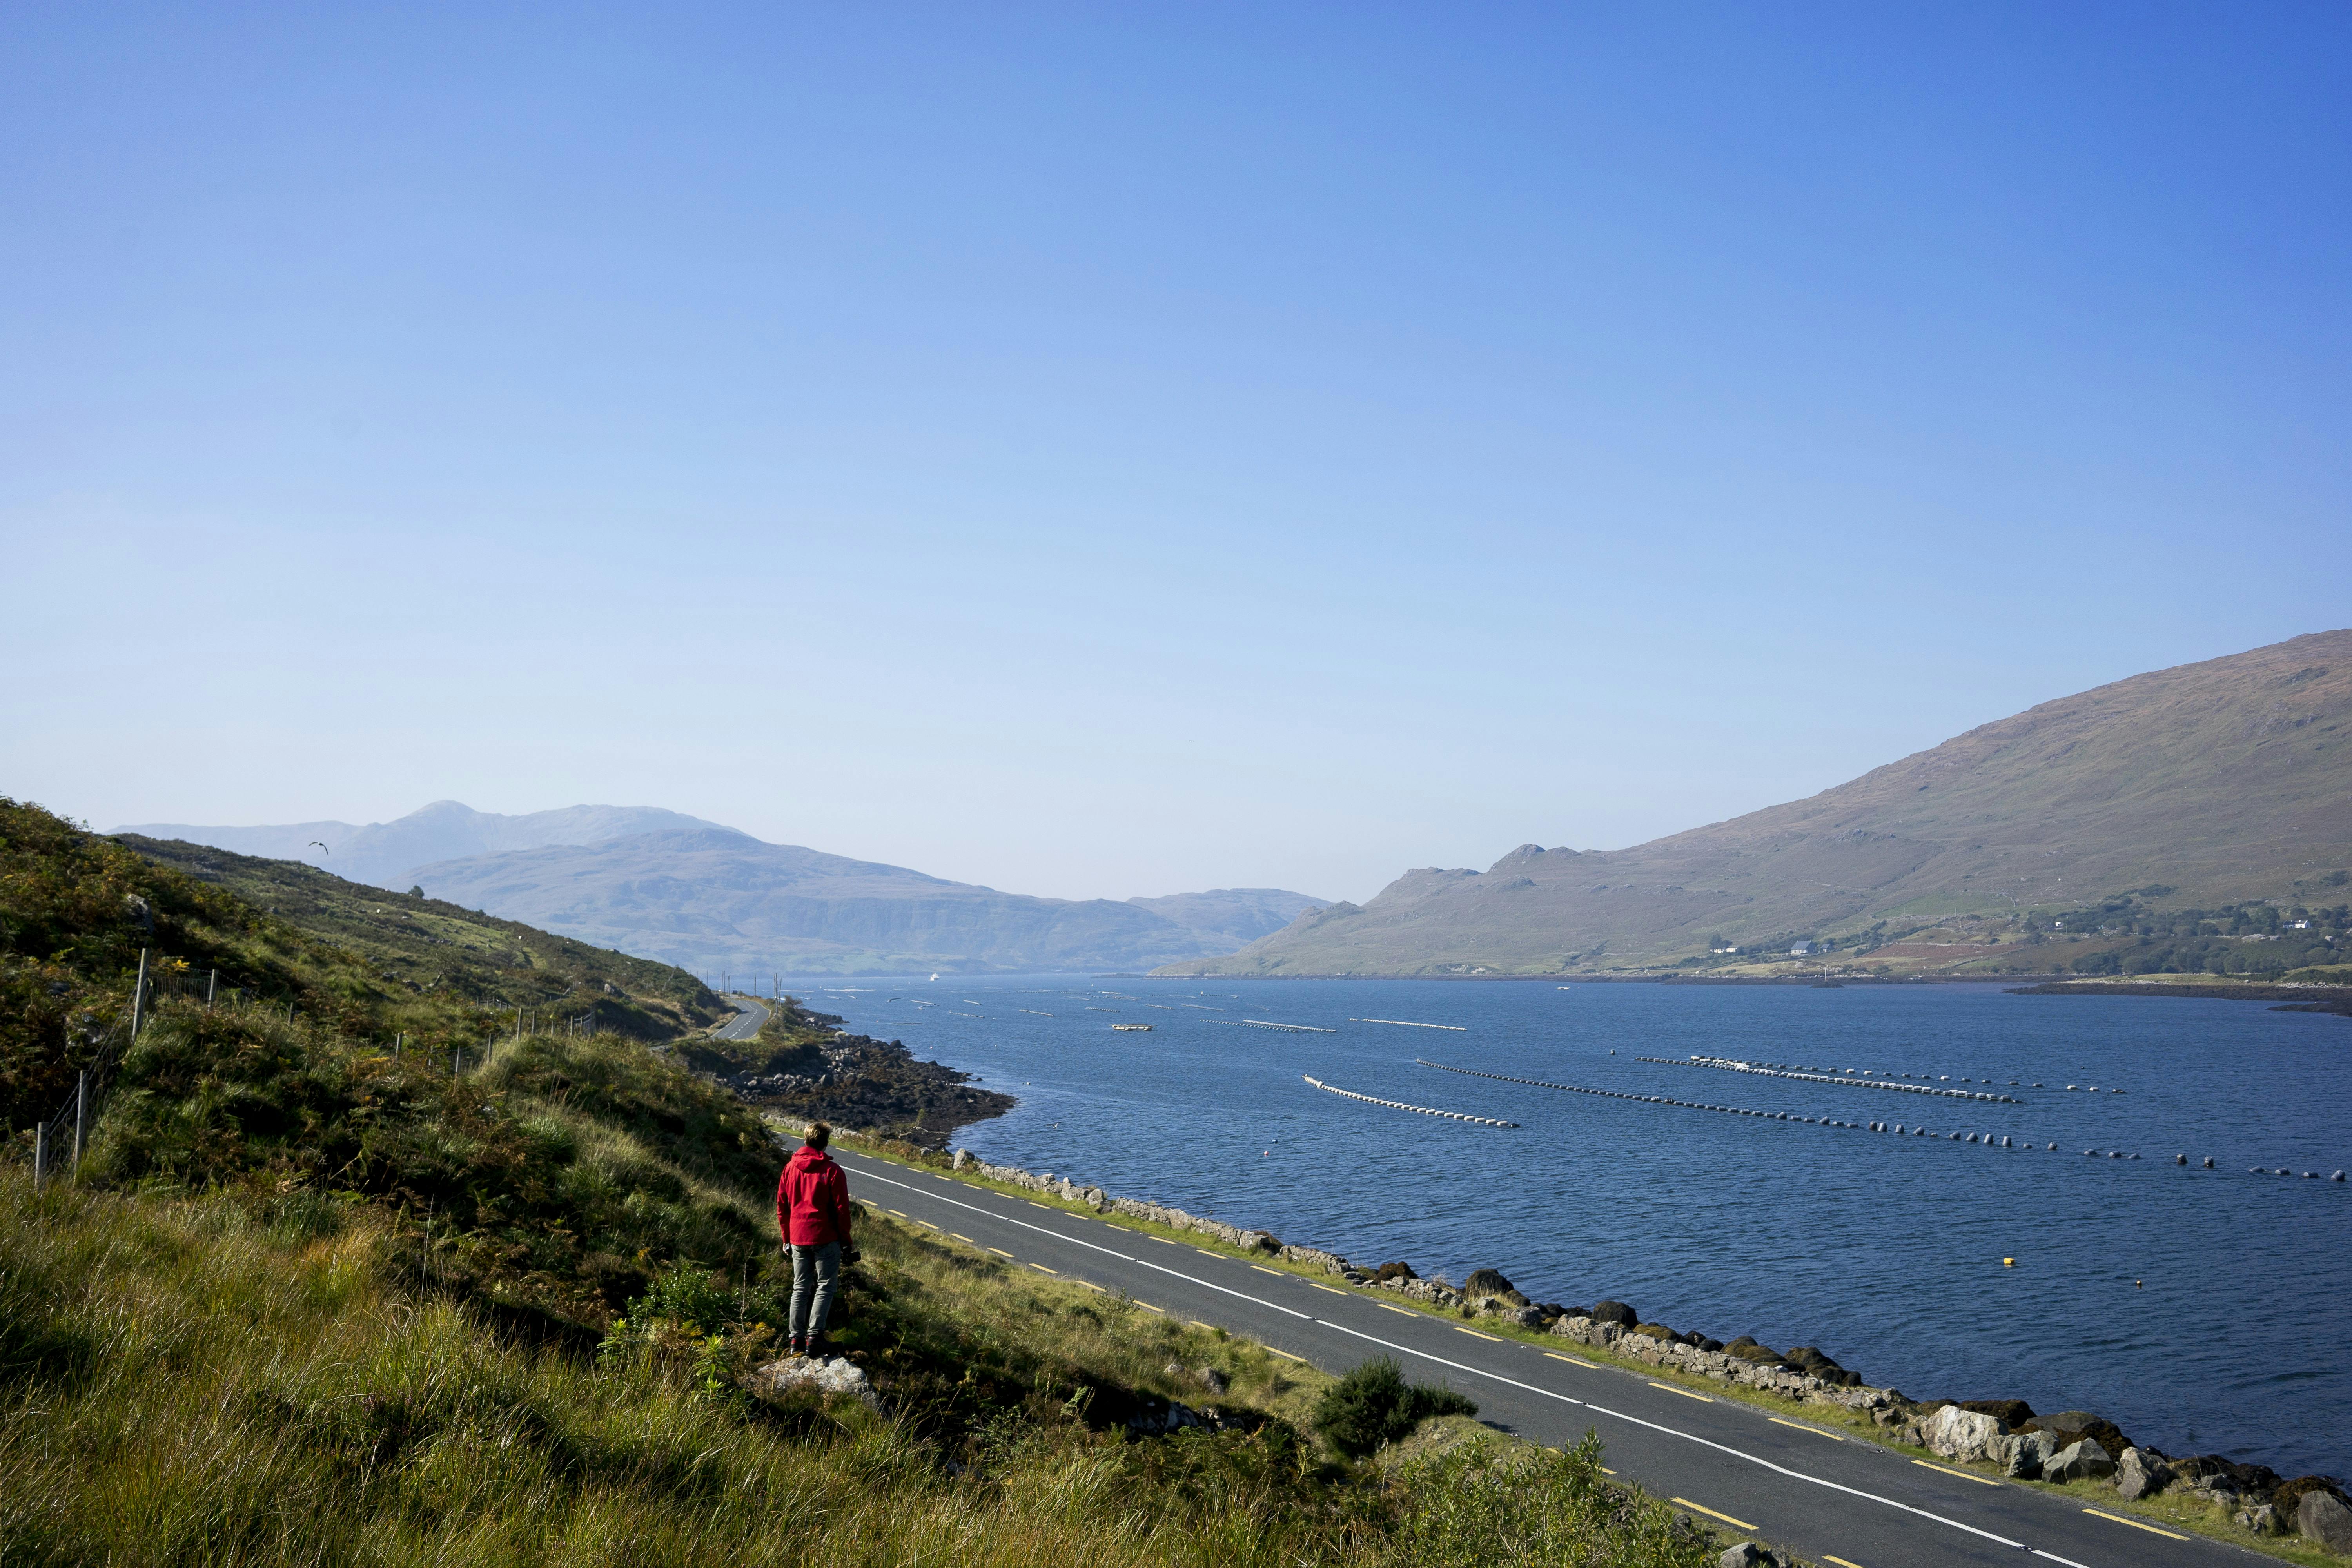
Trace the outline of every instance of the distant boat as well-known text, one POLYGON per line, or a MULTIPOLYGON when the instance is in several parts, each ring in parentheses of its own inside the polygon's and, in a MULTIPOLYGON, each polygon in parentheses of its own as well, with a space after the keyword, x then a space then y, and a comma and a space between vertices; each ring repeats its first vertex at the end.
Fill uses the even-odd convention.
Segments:
POLYGON ((939 978, 939 974, 935 973, 929 975, 929 981, 935 983, 939 978))
POLYGON ((1122 1023, 1110 1026, 1114 1031, 1129 1032, 1150 1032, 1155 1026, 1148 1023, 1122 1023))

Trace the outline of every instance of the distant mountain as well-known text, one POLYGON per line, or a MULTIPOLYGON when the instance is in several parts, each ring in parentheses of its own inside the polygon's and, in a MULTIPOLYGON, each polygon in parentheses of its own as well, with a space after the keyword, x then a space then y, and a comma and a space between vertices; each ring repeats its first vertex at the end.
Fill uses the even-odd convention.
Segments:
POLYGON ((1236 932, 1262 934, 1318 900, 1273 889, 1233 890, 1127 901, 1053 900, 1008 893, 802 847, 770 844, 728 828, 639 834, 586 846, 557 846, 446 861, 419 868, 413 873, 432 897, 677 964, 700 973, 900 973, 934 969, 963 973, 1141 968, 1233 948, 1236 932))
POLYGON ((1713 941, 1748 947, 1961 916, 2084 908, 2130 890, 2147 907, 2209 908, 2241 900, 2339 899, 2352 867, 2352 634, 2337 629, 2229 657, 2131 678, 1998 721, 1809 798, 1614 852, 1521 846, 1486 869, 1410 870, 1364 905, 1334 903, 1227 957, 1172 964, 1169 973, 1250 974, 1539 973, 1634 968, 1705 955, 1713 941))
POLYGON ((1197 934, 1210 952, 1228 952, 1282 929, 1299 915, 1329 902, 1286 890, 1267 889, 1233 889, 1149 898, 1131 898, 1125 902, 1162 917, 1197 934))
POLYGON ((340 821, 236 828, 149 823, 113 830, 146 840, 180 840, 267 858, 304 860, 349 880, 400 890, 422 884, 432 898, 715 976, 721 973, 876 973, 922 970, 980 971, 1138 969, 1237 948, 1276 931, 1324 901, 1275 889, 1227 889, 1126 900, 1058 900, 1005 893, 799 847, 771 845, 731 828, 660 808, 581 805, 509 817, 443 800, 390 823, 356 827, 340 821), (328 847, 325 854, 307 854, 314 839, 328 847))
POLYGON ((350 880, 404 890, 412 884, 411 871, 421 865, 484 854, 558 845, 586 845, 629 835, 673 829, 716 828, 718 825, 661 808, 583 805, 517 816, 478 812, 457 801, 445 799, 392 822, 358 826, 340 822, 318 822, 281 826, 230 827, 167 824, 131 825, 110 830, 158 840, 178 839, 252 856, 307 861, 350 880), (314 857, 307 852, 314 840, 324 844, 328 852, 314 857))

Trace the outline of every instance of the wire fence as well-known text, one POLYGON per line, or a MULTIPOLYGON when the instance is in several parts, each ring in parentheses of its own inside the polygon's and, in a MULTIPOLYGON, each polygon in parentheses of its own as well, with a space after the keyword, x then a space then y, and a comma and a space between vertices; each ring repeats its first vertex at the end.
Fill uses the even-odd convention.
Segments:
POLYGON ((34 1172, 37 1189, 54 1174, 77 1173, 92 1127, 126 1051, 152 1016, 156 1003, 164 999, 185 1000, 209 1006, 219 1001, 239 1002, 250 994, 248 988, 221 985, 217 970, 195 971, 178 960, 160 960, 142 948, 128 1008, 89 1044, 90 1054, 87 1064, 77 1072, 74 1089, 55 1113, 34 1124, 34 1172))

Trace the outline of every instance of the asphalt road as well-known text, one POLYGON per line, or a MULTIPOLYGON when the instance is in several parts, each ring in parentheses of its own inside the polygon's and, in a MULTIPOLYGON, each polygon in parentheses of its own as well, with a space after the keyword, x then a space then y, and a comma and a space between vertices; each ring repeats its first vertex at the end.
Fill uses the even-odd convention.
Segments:
POLYGON ((1395 1356, 1414 1380, 1447 1384, 1476 1400, 1484 1421, 1545 1446, 1564 1446, 1597 1430, 1612 1470, 1684 1507, 1736 1539, 1750 1533, 1813 1560, 1851 1568, 1921 1568, 2041 1560, 2084 1568, 2159 1568, 2272 1561, 2225 1544, 2089 1512, 2115 1499, 2088 1486, 2068 1498, 1929 1466, 1849 1434, 1835 1435, 1727 1399, 1712 1399, 1580 1359, 1570 1342, 1553 1352, 1218 1254, 837 1148, 856 1197, 1043 1272, 1121 1292, 1154 1310, 1245 1335, 1333 1373, 1381 1354, 1395 1356))
POLYGON ((770 1011, 759 1001, 746 995, 738 994, 725 999, 737 1005, 740 1010, 736 1017, 716 1030, 711 1037, 717 1040, 743 1040, 752 1038, 768 1019, 770 1011))

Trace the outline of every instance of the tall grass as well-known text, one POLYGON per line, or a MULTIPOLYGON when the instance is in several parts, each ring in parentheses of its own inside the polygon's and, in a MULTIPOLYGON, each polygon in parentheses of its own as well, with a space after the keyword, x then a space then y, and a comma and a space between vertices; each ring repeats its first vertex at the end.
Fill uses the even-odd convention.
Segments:
MULTIPOLYGON (((20 1172, 0 1172, 0 1559, 12 1563, 954 1563, 960 1568, 1070 1563, 1403 1565, 1534 1562, 1693 1568, 1704 1549, 1655 1508, 1601 1481, 1596 1457, 1457 1453, 1375 1474, 1319 1460, 1286 1438, 1288 1428, 1133 1442, 1016 1401, 951 1442, 845 1398, 761 1404, 701 1394, 678 1360, 654 1352, 603 1361, 500 1329, 463 1300, 424 1290, 394 1254, 403 1244, 373 1208, 294 1208, 268 1220, 232 1198, 34 1192, 20 1172)), ((872 1235, 897 1311, 869 1315, 903 1337, 958 1309, 998 1323, 997 1375, 1053 1362, 1062 1378, 1147 1379, 1156 1359, 1220 1361, 1276 1405, 1312 1391, 1276 1389, 1262 1352, 1054 1286, 977 1263, 892 1227, 872 1235)))

